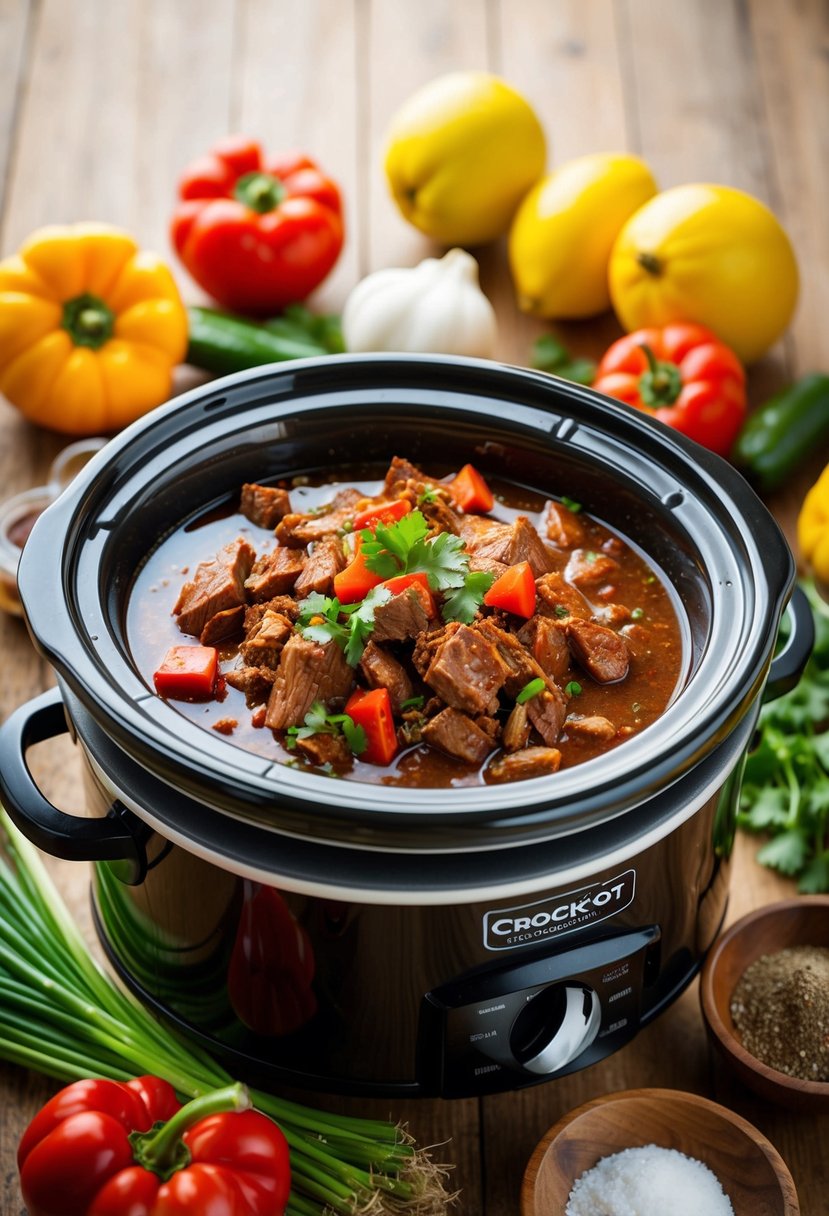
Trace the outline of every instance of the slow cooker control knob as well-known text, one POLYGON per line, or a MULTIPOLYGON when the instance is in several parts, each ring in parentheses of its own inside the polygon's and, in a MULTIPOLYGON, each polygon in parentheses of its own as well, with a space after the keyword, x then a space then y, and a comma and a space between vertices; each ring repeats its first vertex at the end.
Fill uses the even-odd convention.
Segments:
POLYGON ((545 1075, 552 1074, 573 1060, 593 1042, 598 1031, 601 1019, 601 1007, 597 992, 581 984, 564 982, 550 985, 535 995, 521 1011, 512 1026, 510 1037, 510 1047, 516 1062, 529 1072, 545 1075))

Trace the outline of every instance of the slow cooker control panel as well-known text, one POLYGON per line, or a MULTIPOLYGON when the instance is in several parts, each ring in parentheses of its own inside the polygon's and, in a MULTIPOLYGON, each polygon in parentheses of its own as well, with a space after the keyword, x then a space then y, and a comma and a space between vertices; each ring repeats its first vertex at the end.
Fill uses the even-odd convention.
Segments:
POLYGON ((424 997, 420 1022, 418 1074, 422 1085, 444 1097, 463 1097, 517 1088, 550 1077, 583 1068, 612 1053, 635 1034, 639 1025, 640 994, 650 971, 655 968, 660 932, 656 926, 612 936, 551 955, 476 973, 433 990, 424 997))

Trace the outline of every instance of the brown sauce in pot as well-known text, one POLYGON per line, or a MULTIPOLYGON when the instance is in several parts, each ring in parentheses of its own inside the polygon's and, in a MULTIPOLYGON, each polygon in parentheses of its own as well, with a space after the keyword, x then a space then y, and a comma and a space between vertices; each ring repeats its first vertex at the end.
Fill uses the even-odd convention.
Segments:
MULTIPOLYGON (((655 723, 679 689, 684 675, 683 625, 676 597, 663 575, 630 542, 580 510, 575 514, 576 543, 551 522, 550 499, 526 488, 490 480, 496 501, 488 516, 509 525, 523 515, 540 534, 553 557, 554 570, 565 577, 565 592, 573 589, 587 618, 624 638, 629 665, 625 678, 604 683, 591 677, 573 642, 567 653, 566 668, 555 676, 566 703, 566 716, 555 744, 562 769, 599 756, 655 723)), ((149 557, 137 576, 128 604, 127 633, 136 665, 152 688, 154 674, 169 648, 199 641, 181 632, 173 612, 181 591, 199 565, 241 536, 262 556, 278 545, 272 528, 259 527, 238 511, 238 500, 193 519, 167 537, 149 557)), ((194 722, 230 738, 238 747, 292 766, 364 782, 415 787, 459 787, 538 774, 532 766, 510 778, 495 778, 497 758, 507 755, 497 741, 483 763, 468 763, 423 742, 403 743, 390 765, 383 766, 355 758, 344 766, 316 765, 296 750, 288 750, 286 734, 262 726, 263 710, 257 714, 246 702, 244 693, 222 679, 219 697, 205 701, 174 700, 169 703, 194 722)), ((355 486, 365 497, 379 496, 383 483, 364 479, 347 480, 343 475, 336 484, 288 486, 292 513, 317 513, 342 488, 355 486)), ((220 670, 226 677, 244 666, 237 637, 218 644, 220 670)), ((515 700, 501 693, 499 707, 491 714, 502 732, 515 700)), ((523 620, 502 614, 494 620, 509 632, 519 632, 523 620)), ((544 612, 563 625, 566 611, 547 605, 544 612)), ((530 748, 546 744, 532 728, 526 741, 530 748)), ((429 701, 433 690, 422 685, 413 671, 414 680, 429 701)), ((408 663, 403 646, 391 646, 408 663)), ((572 522, 570 511, 558 512, 572 522)))

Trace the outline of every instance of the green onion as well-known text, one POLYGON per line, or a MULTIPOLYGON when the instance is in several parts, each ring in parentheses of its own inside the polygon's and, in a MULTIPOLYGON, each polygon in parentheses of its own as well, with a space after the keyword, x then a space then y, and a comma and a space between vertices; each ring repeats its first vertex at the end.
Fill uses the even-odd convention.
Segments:
POLYGON ((577 696, 581 694, 583 690, 581 684, 576 681, 569 681, 565 688, 565 691, 568 696, 577 696))
MULTIPOLYGON (((232 1079, 205 1050, 160 1023, 136 998, 119 988, 93 958, 37 853, 0 807, 0 825, 5 830, 10 864, 0 858, 0 1057, 67 1082, 87 1077, 106 1077, 121 1081, 147 1072, 166 1078, 182 1096, 192 1097, 232 1084, 232 1079)), ((417 1216, 440 1216, 449 1201, 442 1180, 443 1172, 403 1129, 388 1122, 325 1113, 260 1091, 250 1090, 254 1105, 277 1122, 289 1143, 293 1183, 286 1216, 319 1216, 332 1212, 347 1216, 370 1208, 373 1214, 417 1212, 417 1216)), ((102 914, 107 918, 106 887, 112 880, 106 867, 101 865, 102 914)))
POLYGON ((425 699, 424 695, 414 695, 401 703, 401 711, 405 711, 409 709, 419 709, 423 707, 425 699))
POLYGON ((523 704, 536 696, 545 689, 546 685, 545 681, 542 677, 537 677, 527 683, 521 690, 516 697, 516 704, 523 704))
POLYGON ((636 608, 631 611, 631 618, 634 620, 641 620, 645 614, 643 609, 639 607, 636 608))
POLYGON ((576 514, 582 510, 582 504, 566 496, 561 496, 560 502, 573 513, 576 514))

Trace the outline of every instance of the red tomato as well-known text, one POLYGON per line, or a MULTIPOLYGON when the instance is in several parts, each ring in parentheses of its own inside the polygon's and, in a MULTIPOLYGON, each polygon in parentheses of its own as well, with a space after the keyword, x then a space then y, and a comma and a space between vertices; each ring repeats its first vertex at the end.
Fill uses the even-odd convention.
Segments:
POLYGON ((378 523, 388 524, 398 521, 412 510, 410 503, 405 499, 398 499, 391 502, 377 504, 361 512, 354 517, 353 526, 355 531, 366 528, 371 528, 378 523))
POLYGON ((484 603, 491 607, 499 608, 514 614, 527 618, 531 617, 535 610, 536 595, 535 578, 529 563, 522 562, 510 567, 493 583, 484 596, 484 603))
POLYGON ((610 347, 599 364, 593 386, 597 390, 646 412, 721 456, 728 456, 746 415, 745 372, 736 355, 709 331, 696 324, 677 323, 660 329, 652 328, 636 331, 620 339, 610 347))
POLYGON ((218 143, 207 155, 187 168, 179 184, 179 200, 171 224, 171 242, 194 280, 224 307, 243 313, 270 314, 307 297, 329 273, 341 253, 344 236, 341 199, 337 185, 308 157, 297 153, 274 157, 265 155, 257 142, 232 136, 218 143))
POLYGON ((154 674, 154 684, 159 695, 170 698, 185 700, 208 699, 214 695, 218 677, 218 653, 215 648, 196 645, 178 645, 170 648, 160 666, 154 674))
POLYGON ((482 475, 470 464, 466 464, 448 485, 449 490, 458 505, 466 512, 488 513, 494 505, 494 496, 482 475))
POLYGON ((381 765, 388 765, 398 750, 398 744, 388 689, 384 687, 368 691, 359 689, 354 692, 346 704, 344 712, 351 717, 356 725, 362 726, 366 734, 367 746, 360 756, 361 760, 381 765))

